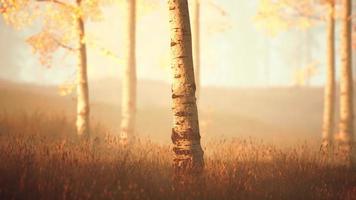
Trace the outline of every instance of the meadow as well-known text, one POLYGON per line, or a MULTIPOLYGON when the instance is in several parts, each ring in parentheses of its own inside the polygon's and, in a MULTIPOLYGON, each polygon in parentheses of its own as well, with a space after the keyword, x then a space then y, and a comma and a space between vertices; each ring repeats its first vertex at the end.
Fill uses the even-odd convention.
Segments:
MULTIPOLYGON (((151 116, 156 124, 149 124, 146 131, 161 135, 151 138, 143 134, 129 146, 123 146, 118 141, 116 131, 109 125, 119 119, 114 115, 106 120, 100 116, 116 111, 109 106, 93 102, 93 124, 90 141, 84 141, 76 136, 73 114, 69 111, 75 108, 73 101, 68 96, 62 99, 55 95, 46 94, 44 88, 26 87, 2 84, 0 124, 0 199, 183 199, 341 199, 356 199, 356 170, 331 163, 320 153, 317 140, 302 141, 287 145, 282 145, 246 134, 233 137, 209 136, 203 126, 203 146, 205 153, 205 169, 199 177, 184 179, 180 182, 175 181, 172 166, 172 147, 169 142, 158 142, 160 137, 170 138, 170 132, 161 127, 157 123, 169 123, 170 118, 166 119, 159 114, 151 116), (156 132, 152 131, 154 127, 158 127, 156 132)), ((266 123, 255 120, 247 120, 242 118, 238 124, 250 123, 255 124, 254 130, 262 134, 260 125, 266 123)), ((215 127, 222 126, 221 122, 230 117, 219 119, 219 115, 214 115, 215 127)), ((139 127, 146 121, 139 117, 139 127)), ((275 127, 265 131, 281 130, 275 127)), ((235 128, 230 124, 227 131, 235 128)), ((269 133, 263 137, 269 137, 269 133)))
POLYGON ((92 129, 94 140, 88 141, 82 141, 75 136, 74 125, 66 118, 59 115, 53 116, 38 113, 14 118, 2 116, 0 120, 1 127, 0 146, 0 199, 351 199, 356 199, 356 171, 352 169, 328 163, 318 151, 314 151, 306 144, 297 145, 288 149, 283 149, 252 139, 235 139, 206 142, 204 146, 205 152, 205 170, 201 175, 189 181, 175 182, 171 164, 172 151, 170 145, 160 145, 144 139, 137 140, 129 146, 122 146, 115 137, 103 127, 98 126, 92 129))

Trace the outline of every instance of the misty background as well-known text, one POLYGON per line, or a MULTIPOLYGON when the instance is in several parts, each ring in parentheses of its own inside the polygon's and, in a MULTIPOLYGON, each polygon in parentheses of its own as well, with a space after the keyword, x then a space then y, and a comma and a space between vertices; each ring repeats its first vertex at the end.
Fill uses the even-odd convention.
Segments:
MULTIPOLYGON (((259 0, 240 1, 222 0, 202 0, 201 7, 201 78, 202 88, 199 103, 199 113, 201 134, 203 138, 224 136, 231 137, 254 137, 282 144, 309 139, 320 141, 323 99, 323 86, 325 79, 326 32, 324 23, 313 24, 312 28, 303 30, 295 29, 281 33, 272 37, 256 26, 255 19, 259 0), (316 63, 316 74, 310 80, 310 87, 294 87, 295 70, 306 66, 312 62, 316 63)), ((71 117, 75 116, 75 95, 60 96, 58 87, 64 84, 74 83, 76 74, 75 59, 70 54, 58 53, 53 64, 50 68, 42 66, 25 41, 27 37, 37 32, 36 28, 21 30, 13 30, 0 19, 0 58, 0 91, 2 95, 0 109, 11 113, 22 112, 26 110, 49 110, 55 113, 69 113, 71 117)), ((137 64, 138 86, 137 132, 156 141, 170 142, 171 122, 171 102, 169 53, 170 43, 168 13, 166 1, 138 3, 137 40, 137 64)), ((119 131, 120 118, 121 84, 120 80, 122 60, 125 50, 124 41, 126 11, 122 5, 115 5, 104 9, 103 21, 86 23, 87 36, 99 46, 114 52, 116 59, 105 55, 93 46, 88 46, 88 71, 91 105, 91 115, 95 122, 102 123, 114 133, 119 131)), ((339 39, 336 40, 336 72, 338 75, 339 57, 339 39)), ((339 25, 337 24, 336 38, 339 34, 339 25)))
MULTIPOLYGON (((291 30, 272 37, 256 27, 255 18, 259 0, 241 1, 220 0, 222 1, 203 0, 201 4, 201 81, 203 86, 251 87, 268 86, 292 86, 295 68, 304 67, 314 60, 317 64, 317 73, 310 81, 310 85, 322 85, 324 81, 325 51, 325 37, 324 24, 314 24, 312 28, 307 30, 291 30), (305 41, 306 31, 310 35, 309 44, 305 41), (306 47, 311 52, 306 56, 306 47)), ((25 42, 26 38, 35 32, 35 29, 13 30, 0 19, 0 42, 4 46, 1 50, 0 78, 18 81, 42 84, 57 85, 74 79, 75 70, 73 58, 69 56, 58 58, 51 68, 47 68, 40 65, 37 55, 32 54, 30 47, 25 42)), ((152 3, 138 3, 137 48, 137 71, 139 79, 162 81, 168 83, 170 79, 169 52, 169 34, 167 5, 165 1, 156 1, 152 3)), ((103 21, 87 23, 86 28, 91 39, 101 46, 115 53, 120 60, 125 50, 123 45, 125 24, 125 10, 119 4, 104 9, 103 21)), ((99 80, 107 78, 120 78, 120 64, 116 60, 101 54, 99 50, 88 46, 89 80, 99 80)))

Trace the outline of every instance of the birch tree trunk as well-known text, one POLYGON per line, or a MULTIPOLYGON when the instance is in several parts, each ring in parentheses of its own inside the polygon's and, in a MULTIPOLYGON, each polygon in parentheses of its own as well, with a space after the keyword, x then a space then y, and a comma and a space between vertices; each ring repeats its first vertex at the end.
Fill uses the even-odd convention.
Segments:
MULTIPOLYGON (((353 68, 352 66, 353 74, 353 79, 355 82, 356 76, 356 45, 355 47, 356 41, 355 42, 356 34, 356 21, 354 20, 352 20, 352 32, 351 30, 352 34, 352 64, 353 68)), ((352 12, 353 14, 355 7, 356 9, 356 1, 353 1, 352 4, 352 8, 354 8, 352 12)), ((355 16, 355 12, 353 15, 355 16)), ((354 18, 355 20, 355 17, 354 18)))
POLYGON ((199 101, 200 93, 200 0, 194 0, 193 7, 193 15, 192 26, 193 32, 192 30, 193 36, 193 57, 195 74, 196 92, 196 96, 199 101))
MULTIPOLYGON (((87 59, 85 39, 85 29, 83 20, 82 16, 77 16, 77 25, 79 37, 79 45, 77 71, 77 119, 76 124, 77 130, 77 134, 82 136, 89 137, 89 131, 90 127, 89 122, 90 115, 89 100, 88 82, 87 73, 87 59)), ((80 6, 82 0, 77 0, 77 5, 80 6)))
POLYGON ((127 139, 133 138, 135 133, 135 128, 136 106, 136 84, 137 80, 136 75, 136 0, 126 0, 127 5, 128 9, 127 23, 126 42, 127 53, 126 58, 126 63, 123 69, 122 78, 122 106, 121 104, 122 114, 121 128, 120 139, 123 141, 127 141, 127 139))
POLYGON ((187 0, 168 0, 169 8, 170 23, 171 37, 171 66, 173 75, 172 88, 172 92, 173 108, 172 106, 173 116, 172 141, 174 145, 173 149, 174 155, 173 164, 177 173, 196 172, 200 172, 203 168, 204 163, 203 158, 203 151, 200 142, 200 138, 198 116, 195 93, 196 88, 195 84, 193 63, 192 54, 192 46, 189 13, 187 0))
POLYGON ((342 0, 342 6, 343 12, 342 17, 341 40, 341 66, 340 89, 340 112, 339 135, 339 148, 342 160, 348 165, 352 164, 352 154, 353 132, 353 90, 352 86, 353 82, 352 80, 351 53, 351 26, 352 22, 351 17, 351 0, 342 0))
POLYGON ((327 62, 326 77, 326 81, 324 91, 324 110, 322 132, 322 146, 323 150, 329 151, 332 147, 333 137, 334 123, 335 101, 335 22, 334 15, 335 5, 333 0, 328 1, 328 5, 327 28, 327 62))

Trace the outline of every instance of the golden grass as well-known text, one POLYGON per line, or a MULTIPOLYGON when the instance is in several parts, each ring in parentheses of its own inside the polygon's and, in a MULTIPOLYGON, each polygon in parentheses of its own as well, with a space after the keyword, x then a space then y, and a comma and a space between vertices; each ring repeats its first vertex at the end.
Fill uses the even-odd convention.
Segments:
POLYGON ((159 145, 144 139, 139 140, 132 144, 129 148, 121 146, 108 130, 100 126, 93 128, 93 141, 81 141, 75 137, 75 131, 73 121, 61 115, 50 115, 37 112, 14 117, 4 114, 0 116, 0 199, 163 199, 167 200, 174 199, 320 199, 356 199, 356 174, 355 170, 327 164, 317 152, 307 145, 301 145, 288 149, 283 149, 257 141, 240 139, 204 142, 206 168, 202 175, 192 181, 179 184, 173 182, 173 172, 171 166, 171 147, 166 145, 159 145))

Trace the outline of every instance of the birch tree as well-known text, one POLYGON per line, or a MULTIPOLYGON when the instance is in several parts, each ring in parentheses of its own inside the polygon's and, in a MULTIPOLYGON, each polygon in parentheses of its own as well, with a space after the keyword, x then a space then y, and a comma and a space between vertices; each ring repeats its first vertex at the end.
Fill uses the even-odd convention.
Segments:
POLYGON ((127 18, 126 45, 126 62, 123 69, 122 78, 122 103, 121 107, 122 111, 121 128, 120 139, 121 137, 122 142, 126 142, 130 138, 134 137, 135 131, 136 105, 136 87, 137 83, 136 72, 136 0, 126 0, 127 10, 128 11, 127 18))
POLYGON ((200 93, 200 66, 200 20, 200 0, 193 0, 192 13, 193 13, 192 18, 192 32, 193 38, 192 36, 193 46, 193 60, 195 77, 196 89, 196 95, 197 99, 199 99, 200 93))
MULTIPOLYGON (((321 21, 325 22, 327 35, 326 40, 327 47, 326 56, 326 79, 324 91, 324 109, 322 129, 322 147, 324 151, 331 146, 333 138, 334 119, 335 109, 335 0, 322 0, 318 1, 302 0, 280 0, 276 1, 268 0, 260 0, 261 4, 259 9, 259 13, 257 17, 259 23, 262 23, 263 27, 268 30, 273 34, 276 34, 282 31, 301 26, 306 28, 310 27, 313 23, 321 21), (317 7, 324 8, 324 9, 318 11, 317 7), (327 13, 326 18, 321 13, 327 13), (326 7, 326 12, 324 10, 326 7)), ((305 73, 300 73, 304 83, 305 73)), ((306 73, 307 75, 311 73, 306 73)))
POLYGON ((353 133, 353 90, 352 69, 351 62, 352 64, 351 49, 351 30, 352 20, 351 15, 352 11, 351 6, 351 0, 342 0, 342 13, 341 36, 341 60, 340 83, 340 111, 339 134, 339 147, 340 153, 342 157, 341 159, 348 165, 352 164, 353 160, 352 150, 352 146, 354 142, 353 133))
POLYGON ((196 172, 201 170, 204 164, 203 157, 203 151, 201 147, 200 140, 199 125, 198 116, 195 93, 196 89, 193 64, 191 34, 188 4, 187 0, 168 0, 169 12, 169 18, 171 34, 171 57, 172 79, 173 121, 172 138, 174 155, 173 164, 177 173, 184 172, 196 172))
MULTIPOLYGON (((78 13, 76 18, 77 24, 78 44, 79 48, 78 52, 77 77, 77 118, 76 123, 77 131, 78 135, 82 135, 89 136, 90 124, 89 122, 90 118, 89 94, 88 86, 87 65, 87 50, 85 40, 85 28, 82 14, 78 13)), ((81 8, 82 0, 76 0, 77 6, 81 8)))
POLYGON ((328 0, 325 2, 328 8, 327 13, 327 41, 326 39, 327 47, 327 64, 326 77, 326 81, 324 89, 324 109, 322 131, 322 146, 323 150, 330 151, 333 141, 334 123, 335 103, 335 44, 335 4, 334 0, 328 0))
MULTIPOLYGON (((192 0, 191 9, 192 7, 192 21, 192 33, 193 55, 193 60, 195 77, 196 87, 196 96, 198 101, 200 97, 201 83, 201 20, 201 7, 203 3, 210 5, 211 9, 215 10, 217 12, 222 16, 227 16, 227 14, 225 10, 219 6, 214 3, 216 2, 209 0, 192 0)), ((228 28, 227 27, 223 27, 224 24, 220 23, 219 25, 221 29, 222 30, 218 30, 218 32, 224 31, 228 28)), ((213 25, 217 26, 216 24, 213 25)))
POLYGON ((31 36, 27 40, 28 44, 32 47, 34 53, 39 54, 39 61, 45 66, 50 67, 53 63, 54 54, 61 49, 68 51, 71 55, 75 55, 77 76, 76 80, 77 96, 77 104, 76 129, 79 136, 89 137, 90 121, 89 91, 88 88, 87 65, 87 38, 85 30, 85 21, 90 20, 99 20, 101 15, 100 4, 104 2, 97 0, 92 0, 88 1, 80 0, 71 1, 67 0, 19 0, 17 1, 3 0, 2 5, 3 18, 11 25, 20 26, 24 24, 29 25, 37 18, 40 22, 41 28, 40 32, 31 36), (27 20, 28 16, 32 20, 27 20))

